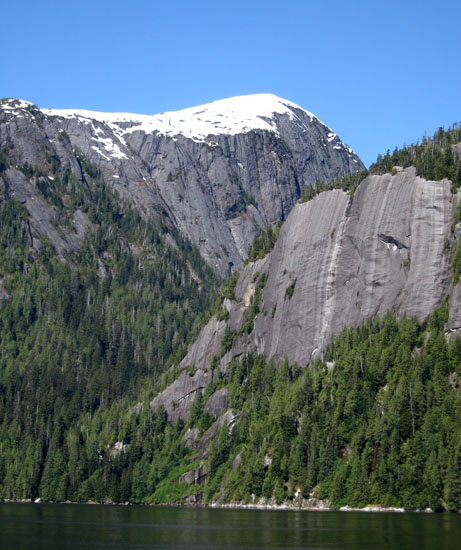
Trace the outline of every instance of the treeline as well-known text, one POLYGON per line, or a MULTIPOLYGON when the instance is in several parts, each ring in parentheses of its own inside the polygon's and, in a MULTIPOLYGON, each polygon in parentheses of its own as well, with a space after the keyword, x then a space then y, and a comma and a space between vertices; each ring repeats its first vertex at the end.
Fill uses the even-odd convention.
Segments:
POLYGON ((208 479, 203 489, 207 500, 222 498, 226 501, 250 501, 252 496, 274 498, 280 503, 300 492, 306 499, 311 493, 336 505, 364 506, 370 503, 408 508, 461 510, 461 394, 458 380, 461 373, 461 340, 447 342, 443 328, 447 313, 443 308, 433 314, 427 326, 421 326, 414 320, 404 318, 399 322, 391 315, 367 322, 357 329, 345 329, 326 353, 325 361, 317 361, 305 368, 283 364, 276 367, 259 356, 248 356, 232 364, 226 381, 232 409, 239 419, 229 437, 229 428, 225 425, 211 446, 208 464, 208 479))
POLYGON ((323 180, 318 181, 315 186, 307 186, 302 190, 299 201, 301 203, 307 202, 311 200, 321 192, 336 189, 341 189, 346 192, 353 194, 358 186, 369 173, 366 169, 361 171, 349 174, 340 178, 326 182, 323 180))
POLYGON ((417 174, 429 180, 440 180, 446 178, 451 180, 454 185, 454 192, 461 184, 461 166, 460 159, 461 149, 455 147, 461 140, 461 126, 455 124, 446 130, 440 127, 433 137, 425 137, 422 142, 395 149, 392 153, 388 152, 383 156, 379 155, 377 161, 369 167, 370 173, 375 174, 391 173, 398 167, 406 168, 412 166, 416 168, 417 174))
POLYGON ((90 480, 107 474, 102 467, 104 456, 119 437, 124 416, 144 396, 152 395, 160 386, 162 373, 181 360, 187 347, 196 337, 217 294, 218 280, 190 243, 159 223, 144 220, 105 185, 98 170, 81 158, 86 177, 85 183, 56 164, 50 168, 53 180, 42 178, 43 168, 22 167, 46 198, 62 215, 64 230, 73 230, 64 224, 76 207, 85 212, 94 225, 85 239, 79 253, 61 260, 46 238, 39 252, 31 250, 27 209, 13 200, 4 198, 0 206, 0 281, 7 296, 0 308, 0 498, 35 498, 40 495, 49 500, 107 498, 109 485, 94 485, 90 480))
POLYGON ((378 155, 377 161, 369 166, 369 170, 365 170, 351 174, 330 182, 318 181, 315 186, 307 186, 302 190, 299 202, 303 203, 313 199, 318 193, 334 189, 341 189, 352 194, 364 178, 371 174, 377 174, 382 175, 386 173, 396 174, 397 167, 406 168, 414 166, 418 175, 430 180, 450 179, 453 183, 453 194, 461 185, 461 145, 456 147, 461 141, 461 126, 455 124, 447 129, 439 128, 433 137, 424 137, 421 143, 412 144, 401 148, 396 147, 392 153, 388 150, 385 155, 378 155))
MULTIPOLYGON (((195 401, 188 421, 171 425, 163 408, 153 413, 146 402, 135 411, 127 412, 122 405, 83 416, 80 426, 63 432, 61 423, 54 427, 53 442, 63 442, 51 455, 53 460, 45 464, 37 494, 46 500, 87 500, 148 503, 181 502, 190 494, 202 495, 205 502, 217 500, 246 503, 262 497, 280 503, 314 495, 335 505, 363 506, 371 504, 419 509, 461 510, 461 393, 458 385, 461 372, 461 340, 447 340, 443 331, 448 312, 442 306, 422 327, 416 320, 404 318, 399 322, 391 314, 367 322, 358 328, 345 329, 328 349, 323 361, 317 360, 307 367, 269 362, 260 356, 248 355, 232 362, 224 377, 215 370, 215 377, 195 401), (205 465, 207 477, 196 485, 182 481, 181 475, 199 466, 198 453, 184 444, 184 434, 195 427, 202 436, 217 419, 203 410, 208 398, 218 389, 228 389, 229 401, 235 420, 230 428, 225 423, 211 440, 205 465), (126 446, 118 450, 101 444, 107 426, 112 426, 113 434, 105 434, 108 442, 114 434, 126 446)), ((27 443, 29 468, 38 453, 36 442, 31 438, 27 443)))

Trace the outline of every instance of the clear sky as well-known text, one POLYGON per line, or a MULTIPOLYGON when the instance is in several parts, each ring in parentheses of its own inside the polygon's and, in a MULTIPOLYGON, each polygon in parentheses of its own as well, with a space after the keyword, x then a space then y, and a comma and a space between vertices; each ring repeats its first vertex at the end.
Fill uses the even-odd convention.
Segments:
POLYGON ((432 133, 438 128, 461 120, 461 0, 351 0, 347 1, 257 0, 212 1, 206 0, 72 0, 3 2, 0 11, 0 97, 15 97, 32 101, 40 107, 71 108, 151 114, 193 106, 223 98, 254 93, 273 93, 296 103, 315 114, 338 134, 369 165, 379 154, 432 133))

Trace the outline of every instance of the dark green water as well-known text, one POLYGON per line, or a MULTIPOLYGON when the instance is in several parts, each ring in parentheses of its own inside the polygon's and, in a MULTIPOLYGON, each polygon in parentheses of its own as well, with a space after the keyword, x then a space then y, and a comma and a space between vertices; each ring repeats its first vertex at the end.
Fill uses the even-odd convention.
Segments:
POLYGON ((112 549, 223 550, 275 549, 350 550, 457 550, 461 548, 461 514, 417 514, 268 511, 250 510, 226 510, 191 508, 106 506, 100 505, 61 505, 9 504, 1 503, 0 508, 0 548, 10 550, 35 549, 112 549))

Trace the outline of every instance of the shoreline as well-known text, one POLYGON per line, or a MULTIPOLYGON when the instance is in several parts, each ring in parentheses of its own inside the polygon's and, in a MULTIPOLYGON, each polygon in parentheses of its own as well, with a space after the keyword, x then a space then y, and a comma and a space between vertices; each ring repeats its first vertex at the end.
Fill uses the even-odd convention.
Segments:
POLYGON ((30 499, 0 499, 0 503, 11 504, 32 504, 87 505, 126 506, 138 506, 143 507, 148 506, 169 507, 202 508, 233 510, 289 511, 310 512, 350 512, 373 513, 453 513, 447 510, 436 510, 429 508, 423 510, 419 509, 407 509, 399 507, 388 507, 377 505, 368 505, 364 507, 356 507, 347 505, 339 507, 336 507, 324 502, 318 503, 304 503, 297 505, 287 502, 279 504, 273 503, 263 503, 257 502, 245 504, 243 503, 226 503, 212 502, 208 504, 187 502, 181 503, 157 503, 159 504, 148 503, 120 502, 104 501, 100 502, 96 501, 52 501, 46 502, 39 499, 34 500, 30 499))
POLYGON ((283 511, 304 511, 327 512, 373 512, 381 513, 385 512, 390 513, 421 512, 435 512, 432 510, 409 510, 399 507, 389 507, 377 505, 368 505, 364 507, 354 507, 349 505, 338 507, 332 505, 325 501, 313 498, 299 500, 297 503, 286 501, 280 504, 262 499, 247 504, 241 503, 227 503, 211 502, 207 507, 218 509, 247 509, 283 511))

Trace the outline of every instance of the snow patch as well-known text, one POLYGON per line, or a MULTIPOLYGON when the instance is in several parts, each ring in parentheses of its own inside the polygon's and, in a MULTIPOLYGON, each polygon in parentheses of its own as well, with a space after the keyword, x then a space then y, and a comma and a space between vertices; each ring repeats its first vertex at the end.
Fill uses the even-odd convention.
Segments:
POLYGON ((8 99, 4 100, 0 103, 0 107, 4 110, 9 110, 24 109, 33 106, 33 103, 23 100, 10 98, 12 99, 8 99))
MULTIPOLYGON (((95 141, 103 146, 105 150, 111 157, 121 159, 128 159, 127 155, 123 153, 118 145, 113 142, 110 138, 97 137, 93 137, 92 140, 95 141)), ((103 132, 99 127, 96 132, 98 134, 103 132)), ((91 147, 94 149, 96 147, 91 147)))
POLYGON ((92 146, 91 148, 101 155, 105 160, 110 161, 110 158, 105 155, 100 149, 95 146, 92 146))
POLYGON ((43 113, 50 116, 58 116, 66 118, 78 118, 85 123, 94 120, 105 123, 115 131, 116 126, 118 137, 138 131, 142 131, 149 134, 156 133, 172 137, 181 135, 199 142, 208 142, 208 136, 225 135, 234 135, 242 133, 247 133, 253 130, 262 130, 278 132, 274 114, 287 115, 293 120, 301 122, 296 111, 302 111, 312 120, 317 118, 311 113, 291 102, 280 98, 272 94, 254 94, 256 95, 241 96, 217 101, 197 107, 188 108, 183 110, 152 115, 145 115, 125 113, 105 113, 83 110, 42 109, 43 113))

